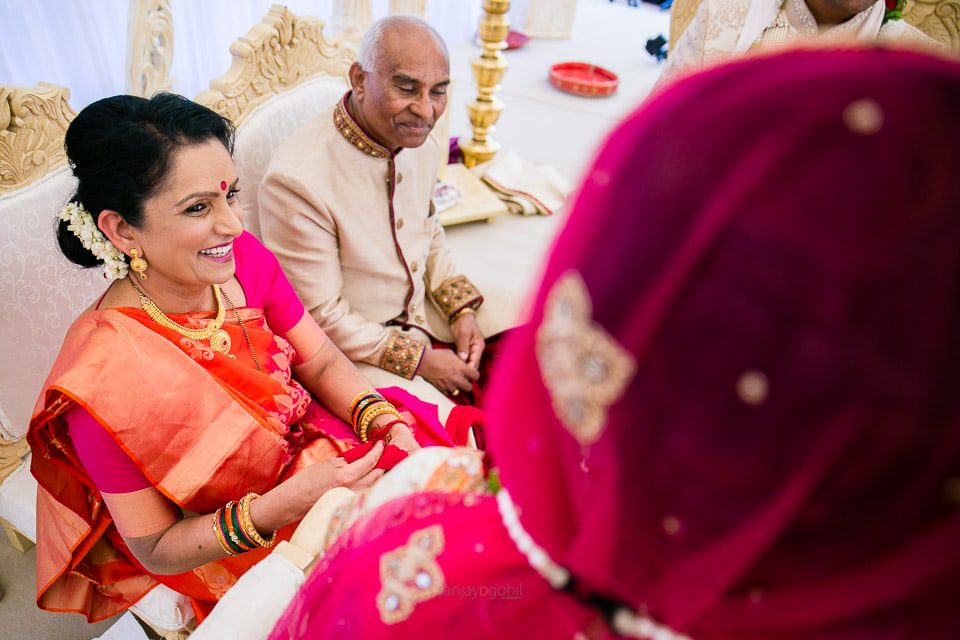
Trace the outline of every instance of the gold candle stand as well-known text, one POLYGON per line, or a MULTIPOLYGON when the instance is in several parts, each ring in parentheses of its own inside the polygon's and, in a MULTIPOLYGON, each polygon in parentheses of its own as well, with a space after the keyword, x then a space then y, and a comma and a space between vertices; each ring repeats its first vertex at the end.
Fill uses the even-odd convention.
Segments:
POLYGON ((489 131, 497 121, 504 107, 503 103, 494 94, 499 88, 499 83, 508 65, 501 51, 506 48, 506 40, 509 30, 510 21, 506 15, 510 4, 510 0, 483 0, 484 16, 480 20, 479 31, 480 38, 483 43, 483 54, 472 62, 472 71, 478 87, 477 99, 467 105, 468 115, 473 128, 472 138, 460 144, 465 164, 469 167, 491 160, 501 146, 488 136, 489 131))

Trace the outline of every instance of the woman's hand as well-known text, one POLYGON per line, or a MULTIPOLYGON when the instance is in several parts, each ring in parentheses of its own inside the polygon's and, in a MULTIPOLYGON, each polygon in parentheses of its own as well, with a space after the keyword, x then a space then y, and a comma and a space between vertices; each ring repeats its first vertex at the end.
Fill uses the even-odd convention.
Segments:
POLYGON ((251 503, 251 517, 259 530, 269 532, 302 518, 320 497, 331 488, 342 486, 361 491, 370 486, 383 475, 383 470, 374 468, 383 452, 384 444, 377 442, 366 455, 351 463, 339 457, 326 460, 310 465, 251 503))
POLYGON ((411 430, 408 426, 398 424, 391 428, 385 439, 388 444, 395 446, 404 451, 411 453, 421 448, 419 444, 416 440, 411 430))
POLYGON ((314 476, 307 497, 309 503, 308 510, 327 490, 341 486, 356 490, 361 490, 370 486, 384 474, 383 470, 375 468, 384 448, 383 443, 375 443, 370 451, 360 458, 351 463, 340 457, 325 460, 306 468, 290 480, 294 480, 302 475, 308 474, 314 476))

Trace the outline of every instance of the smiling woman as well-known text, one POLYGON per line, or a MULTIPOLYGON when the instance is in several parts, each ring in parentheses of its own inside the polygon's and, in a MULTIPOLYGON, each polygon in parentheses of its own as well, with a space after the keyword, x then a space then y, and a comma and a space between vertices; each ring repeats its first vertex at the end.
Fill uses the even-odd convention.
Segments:
POLYGON ((326 490, 336 486, 364 486, 420 445, 453 445, 431 407, 396 389, 374 390, 305 311, 273 255, 245 230, 238 200, 239 180, 232 158, 233 125, 213 111, 175 95, 161 94, 149 99, 120 95, 91 104, 70 124, 65 143, 79 187, 60 215, 58 239, 65 256, 83 267, 103 266, 112 282, 102 297, 73 323, 37 403, 27 439, 36 453, 32 470, 38 481, 38 605, 48 610, 81 612, 91 620, 104 619, 130 606, 161 581, 191 598, 200 617, 275 540, 284 537, 326 490), (370 448, 349 453, 350 464, 340 454, 375 440, 370 448))

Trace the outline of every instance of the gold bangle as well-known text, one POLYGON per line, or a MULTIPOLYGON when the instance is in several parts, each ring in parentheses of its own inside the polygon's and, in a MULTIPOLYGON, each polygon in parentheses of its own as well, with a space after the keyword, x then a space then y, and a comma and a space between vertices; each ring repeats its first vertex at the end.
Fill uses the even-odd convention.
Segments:
POLYGON ((374 389, 371 389, 357 394, 351 401, 348 406, 348 413, 352 414, 361 400, 368 396, 374 396, 382 400, 384 396, 374 389))
POLYGON ((476 315, 476 310, 471 307, 464 307, 458 311, 452 316, 450 317, 449 322, 451 325, 457 321, 461 316, 472 314, 476 315))
POLYGON ((365 407, 358 416, 359 419, 355 426, 356 431, 362 442, 367 442, 367 437, 366 432, 371 421, 376 417, 386 412, 386 408, 392 407, 389 402, 384 399, 373 403, 365 407))
POLYGON ((277 534, 275 530, 269 539, 264 539, 260 534, 253 522, 250 513, 250 505, 253 500, 260 497, 258 494, 252 492, 247 494, 239 501, 241 525, 247 537, 261 547, 266 548, 270 548, 275 544, 277 534))
POLYGON ((382 402, 371 408, 365 413, 362 421, 358 427, 358 434, 362 442, 367 442, 367 431, 372 420, 381 415, 392 414, 398 419, 403 420, 402 416, 396 408, 388 402, 382 402))
POLYGON ((212 525, 212 529, 216 540, 221 548, 227 555, 232 556, 239 555, 230 548, 223 536, 224 535, 219 525, 220 515, 223 510, 221 507, 214 513, 212 525))

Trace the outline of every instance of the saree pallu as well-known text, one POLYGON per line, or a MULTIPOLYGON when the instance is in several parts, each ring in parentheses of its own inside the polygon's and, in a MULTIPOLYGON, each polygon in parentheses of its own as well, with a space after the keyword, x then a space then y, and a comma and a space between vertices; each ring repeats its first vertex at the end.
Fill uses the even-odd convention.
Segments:
MULTIPOLYGON (((149 574, 126 548, 96 488, 79 461, 68 434, 64 414, 77 404, 99 422, 157 490, 188 513, 209 513, 249 492, 264 493, 307 465, 336 456, 360 444, 351 427, 325 409, 291 376, 295 353, 289 343, 268 328, 261 309, 238 309, 244 327, 228 319, 223 326, 232 341, 231 357, 155 324, 138 308, 86 312, 71 327, 36 405, 27 438, 33 451, 31 470, 38 481, 37 604, 45 610, 83 613, 91 621, 102 620, 128 608, 160 582, 189 597, 200 619, 244 572, 267 553, 263 549, 208 563, 183 574, 163 576, 149 574)), ((435 408, 398 389, 382 389, 413 427, 421 446, 455 444, 438 421, 435 408)), ((172 315, 180 325, 199 328, 210 313, 172 315)), ((448 424, 468 423, 474 409, 451 414, 448 424)), ((278 538, 288 537, 295 525, 280 530, 278 538)))

